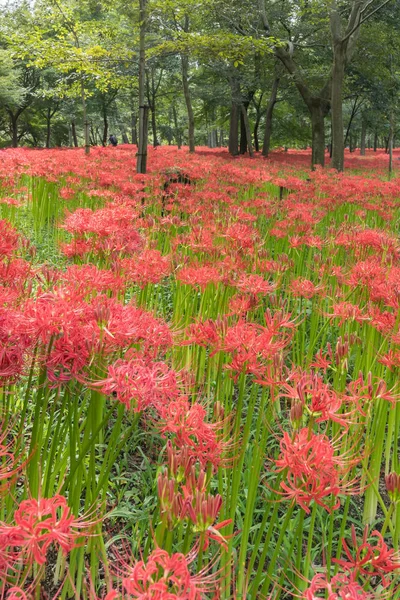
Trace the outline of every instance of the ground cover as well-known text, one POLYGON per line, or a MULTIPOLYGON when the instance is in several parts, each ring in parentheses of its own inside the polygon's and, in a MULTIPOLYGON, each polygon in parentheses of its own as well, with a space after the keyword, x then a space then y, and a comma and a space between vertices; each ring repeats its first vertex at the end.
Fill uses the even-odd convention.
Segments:
POLYGON ((387 180, 387 154, 346 155, 346 175, 327 170, 307 171, 308 152, 274 152, 269 159, 231 158, 225 151, 201 149, 194 156, 169 146, 151 150, 148 175, 136 175, 132 146, 93 150, 88 158, 79 150, 9 150, 0 152, 1 199, 0 326, 1 427, 0 454, 0 578, 4 598, 141 598, 146 599, 257 598, 399 598, 400 474, 399 460, 400 274, 399 249, 400 179, 387 180))

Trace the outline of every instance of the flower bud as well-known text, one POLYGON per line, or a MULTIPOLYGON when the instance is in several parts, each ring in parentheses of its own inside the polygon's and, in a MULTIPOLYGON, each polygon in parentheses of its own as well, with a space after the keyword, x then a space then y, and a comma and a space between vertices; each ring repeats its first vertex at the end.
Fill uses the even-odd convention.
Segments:
POLYGON ((299 402, 294 402, 291 407, 290 416, 293 427, 296 429, 300 427, 303 414, 303 404, 299 402))
POLYGON ((400 499, 400 475, 394 472, 392 472, 385 476, 385 481, 386 487, 389 497, 392 502, 398 502, 400 499))

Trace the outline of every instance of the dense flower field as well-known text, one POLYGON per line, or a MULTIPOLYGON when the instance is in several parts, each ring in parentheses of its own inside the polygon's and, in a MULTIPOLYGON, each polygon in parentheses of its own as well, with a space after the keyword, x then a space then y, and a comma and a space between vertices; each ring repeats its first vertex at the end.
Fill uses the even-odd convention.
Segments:
POLYGON ((1 434, 0 439, 0 597, 8 600, 66 598, 168 600, 298 598, 340 600, 400 598, 400 468, 399 464, 400 272, 400 179, 386 180, 387 154, 347 155, 348 174, 308 170, 308 152, 276 152, 271 159, 230 158, 225 151, 201 149, 194 156, 167 146, 150 151, 150 174, 137 176, 132 146, 93 150, 88 158, 79 150, 9 150, 0 152, 0 299, 1 434))

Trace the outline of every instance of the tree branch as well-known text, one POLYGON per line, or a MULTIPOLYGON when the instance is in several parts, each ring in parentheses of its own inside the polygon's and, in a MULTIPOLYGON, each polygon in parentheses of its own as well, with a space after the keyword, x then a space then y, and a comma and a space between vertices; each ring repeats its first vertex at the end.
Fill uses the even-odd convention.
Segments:
MULTIPOLYGON (((344 42, 348 40, 358 28, 372 16, 381 9, 388 4, 391 0, 385 0, 383 3, 373 10, 367 15, 359 20, 359 21, 353 28, 353 29, 346 34, 342 41, 344 42)), ((368 3, 368 5, 366 6, 368 6, 372 3, 368 3)))

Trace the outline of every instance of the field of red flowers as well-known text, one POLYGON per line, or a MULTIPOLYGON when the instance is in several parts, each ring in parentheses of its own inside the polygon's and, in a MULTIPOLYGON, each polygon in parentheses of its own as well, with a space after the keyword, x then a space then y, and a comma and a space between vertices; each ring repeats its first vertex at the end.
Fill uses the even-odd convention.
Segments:
POLYGON ((0 598, 10 600, 90 599, 195 600, 319 599, 354 600, 400 597, 400 468, 399 464, 400 272, 400 179, 386 180, 388 156, 383 152, 346 156, 346 175, 327 170, 308 171, 309 152, 275 152, 270 159, 231 158, 225 151, 202 149, 193 155, 169 146, 151 150, 148 175, 136 175, 133 147, 95 148, 88 157, 80 150, 0 150, 0 366, 1 390, 0 481, 0 598))

